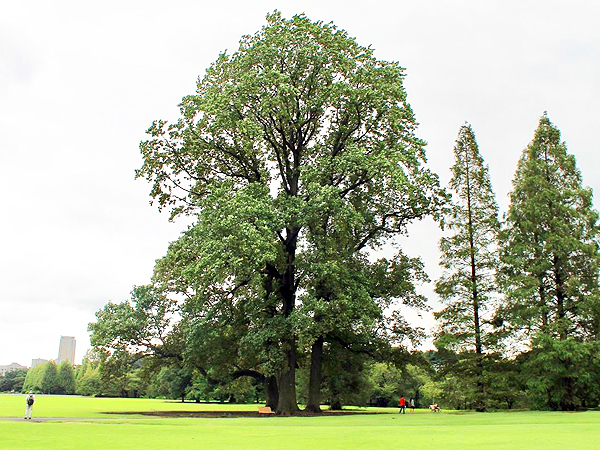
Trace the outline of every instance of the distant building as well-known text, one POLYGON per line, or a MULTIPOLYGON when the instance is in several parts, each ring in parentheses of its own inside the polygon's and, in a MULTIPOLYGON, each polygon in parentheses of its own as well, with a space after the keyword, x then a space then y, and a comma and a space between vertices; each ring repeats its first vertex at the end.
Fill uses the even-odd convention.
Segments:
POLYGON ((20 369, 29 369, 25 366, 21 366, 20 364, 16 363, 12 363, 9 365, 0 365, 0 376, 4 376, 7 373, 20 369))
POLYGON ((49 361, 48 360, 39 358, 35 359, 32 359, 31 368, 33 368, 37 366, 45 363, 49 361))
POLYGON ((64 361, 68 361, 70 364, 74 364, 75 358, 75 354, 76 342, 74 336, 61 336, 58 357, 56 361, 59 364, 64 361))

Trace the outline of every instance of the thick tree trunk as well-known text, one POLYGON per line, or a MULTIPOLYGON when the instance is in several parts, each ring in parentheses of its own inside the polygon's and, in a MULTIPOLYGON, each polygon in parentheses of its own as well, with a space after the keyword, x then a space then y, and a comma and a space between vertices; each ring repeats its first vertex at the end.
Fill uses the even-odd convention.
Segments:
POLYGON ((278 385, 279 389, 279 393, 278 404, 275 412, 280 415, 291 415, 299 411, 297 404, 295 382, 296 358, 295 352, 296 348, 295 338, 283 340, 284 345, 287 347, 285 351, 286 362, 286 366, 280 376, 278 385))
MULTIPOLYGON (((573 381, 571 377, 564 377, 562 384, 565 389, 565 394, 560 404, 560 409, 563 411, 575 411, 577 408, 577 403, 575 400, 575 395, 573 391, 573 381)), ((568 370, 574 370, 568 363, 564 363, 568 370)))
POLYGON ((342 406, 340 397, 334 396, 331 401, 330 408, 332 410, 342 410, 342 406))
POLYGON ((311 360, 310 373, 309 386, 308 401, 305 410, 313 412, 321 412, 320 406, 321 382, 322 377, 321 375, 323 351, 323 344, 324 340, 321 335, 312 346, 311 353, 311 360))
MULTIPOLYGON (((296 339, 291 330, 288 330, 289 337, 282 339, 281 342, 284 354, 284 367, 278 379, 279 397, 276 413, 282 415, 291 415, 299 411, 297 402, 295 382, 296 360, 296 339)), ((287 263, 280 290, 283 302, 283 317, 288 318, 294 310, 295 304, 295 255, 298 235, 300 228, 286 229, 286 241, 285 250, 287 254, 287 263)))
POLYGON ((266 406, 271 408, 274 412, 277 409, 279 397, 279 393, 276 378, 275 376, 270 376, 265 378, 265 388, 266 406))

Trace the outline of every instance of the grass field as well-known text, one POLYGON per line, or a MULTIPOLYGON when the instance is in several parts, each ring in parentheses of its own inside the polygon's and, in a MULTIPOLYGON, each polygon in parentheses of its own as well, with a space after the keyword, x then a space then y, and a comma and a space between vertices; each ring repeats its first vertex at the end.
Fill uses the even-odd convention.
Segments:
POLYGON ((52 396, 37 396, 34 408, 34 418, 47 418, 45 422, 26 421, 22 419, 24 408, 24 396, 0 395, 0 449, 42 449, 47 450, 140 449, 144 450, 165 449, 254 449, 258 450, 291 449, 313 450, 326 449, 422 449, 457 450, 475 449, 548 450, 571 448, 592 450, 600 448, 600 411, 580 413, 529 412, 464 413, 444 411, 440 414, 433 414, 428 411, 418 411, 414 414, 398 415, 396 409, 379 409, 390 414, 325 417, 205 418, 162 418, 120 414, 107 415, 102 412, 146 411, 213 410, 219 409, 240 410, 257 410, 255 405, 212 405, 141 399, 110 399, 52 396))

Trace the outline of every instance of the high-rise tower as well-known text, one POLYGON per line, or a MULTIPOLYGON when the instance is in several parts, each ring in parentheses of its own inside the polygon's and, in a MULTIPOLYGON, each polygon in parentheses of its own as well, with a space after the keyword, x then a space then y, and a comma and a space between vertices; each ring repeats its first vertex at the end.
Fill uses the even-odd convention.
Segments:
POLYGON ((75 356, 75 352, 76 342, 74 336, 61 336, 58 356, 57 363, 61 363, 63 361, 67 361, 72 364, 74 364, 75 356))

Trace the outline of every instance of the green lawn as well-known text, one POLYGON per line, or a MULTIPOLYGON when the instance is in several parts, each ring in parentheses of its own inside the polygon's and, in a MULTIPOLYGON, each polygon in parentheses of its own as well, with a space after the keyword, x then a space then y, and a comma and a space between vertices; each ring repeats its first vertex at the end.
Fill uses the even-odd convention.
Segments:
POLYGON ((89 449, 177 449, 254 449, 258 450, 285 449, 345 449, 395 449, 399 448, 453 450, 479 449, 546 450, 571 448, 582 449, 600 449, 600 411, 579 413, 527 412, 469 413, 461 414, 450 412, 435 414, 425 411, 399 416, 396 409, 387 410, 390 414, 328 417, 252 418, 161 418, 122 415, 112 416, 101 415, 102 411, 121 411, 247 409, 256 410, 256 405, 200 405, 157 400, 107 399, 37 396, 33 417, 61 417, 65 418, 39 423, 22 420, 24 396, 0 395, 0 417, 18 417, 18 420, 0 420, 0 450, 21 448, 50 450, 89 449))
MULTIPOLYGON (((103 412, 146 411, 218 410, 222 409, 237 410, 257 410, 257 405, 206 404, 186 403, 169 400, 145 399, 110 398, 100 398, 73 396, 54 396, 36 395, 36 400, 34 406, 34 417, 78 417, 82 418, 107 417, 103 412)), ((0 395, 0 417, 23 417, 25 406, 25 395, 0 395)))

